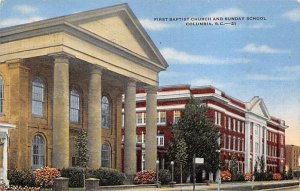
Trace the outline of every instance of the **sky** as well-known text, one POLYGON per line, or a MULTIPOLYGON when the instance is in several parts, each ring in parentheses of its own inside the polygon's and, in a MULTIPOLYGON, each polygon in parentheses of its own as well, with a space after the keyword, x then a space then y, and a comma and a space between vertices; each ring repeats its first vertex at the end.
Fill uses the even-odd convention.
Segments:
POLYGON ((227 94, 244 102, 250 101, 253 96, 262 97, 271 115, 285 120, 289 127, 286 132, 286 143, 300 145, 300 16, 300 0, 250 0, 246 1, 236 0, 131 0, 124 1, 120 0, 18 0, 0 0, 0 28, 90 10, 122 3, 128 4, 164 57, 169 65, 166 71, 160 72, 160 86, 179 84, 189 84, 193 86, 211 85, 223 91, 227 94), (239 20, 224 20, 233 18, 239 20), (226 23, 231 24, 220 25, 226 23))

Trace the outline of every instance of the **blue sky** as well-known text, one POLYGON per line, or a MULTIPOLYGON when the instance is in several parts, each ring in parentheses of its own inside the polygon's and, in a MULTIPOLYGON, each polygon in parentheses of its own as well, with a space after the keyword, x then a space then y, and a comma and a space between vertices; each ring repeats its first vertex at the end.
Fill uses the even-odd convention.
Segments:
POLYGON ((169 68, 160 74, 160 85, 185 84, 190 84, 194 86, 212 85, 222 90, 228 94, 243 101, 248 101, 254 96, 259 96, 263 98, 271 115, 285 119, 290 127, 287 132, 287 142, 300 145, 300 97, 300 0, 252 0, 248 1, 232 0, 149 0, 142 1, 138 0, 127 1, 107 0, 23 0, 0 0, 0 28, 13 25, 99 8, 121 3, 128 3, 131 8, 142 24, 169 64, 169 68), (191 18, 208 17, 265 17, 267 20, 257 21, 237 21, 235 26, 187 26, 186 22, 154 21, 158 17, 176 18, 187 17, 191 18))

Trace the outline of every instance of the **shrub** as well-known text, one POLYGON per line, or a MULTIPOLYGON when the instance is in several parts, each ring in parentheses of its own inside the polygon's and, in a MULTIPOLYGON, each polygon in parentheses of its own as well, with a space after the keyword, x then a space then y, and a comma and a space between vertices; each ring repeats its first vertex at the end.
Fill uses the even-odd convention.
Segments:
POLYGON ((228 182, 232 180, 232 176, 230 172, 228 171, 230 170, 223 170, 225 171, 221 171, 221 178, 223 182, 228 182))
POLYGON ((60 172, 62 177, 66 177, 69 178, 69 187, 84 187, 84 181, 86 174, 86 170, 85 168, 77 167, 69 167, 71 168, 61 169, 60 172))
POLYGON ((273 180, 277 180, 278 181, 282 179, 282 177, 280 173, 274 173, 273 176, 273 180))
POLYGON ((293 179, 293 172, 291 168, 288 170, 287 177, 288 181, 289 180, 293 179))
POLYGON ((244 180, 247 181, 252 181, 252 173, 245 173, 244 176, 244 180))
POLYGON ((160 171, 159 169, 159 180, 163 186, 164 185, 169 184, 171 181, 171 175, 170 171, 165 169, 161 169, 160 171))
POLYGON ((267 173, 266 180, 269 181, 273 180, 273 172, 271 171, 267 173))
POLYGON ((244 181, 245 179, 244 178, 244 174, 239 172, 239 174, 238 172, 235 176, 235 181, 244 181))
POLYGON ((267 178, 268 174, 265 172, 256 172, 254 173, 255 179, 255 181, 263 181, 267 180, 267 178))
POLYGON ((153 184, 155 180, 156 173, 152 170, 145 170, 143 171, 137 172, 134 178, 134 183, 137 184, 153 184))
POLYGON ((100 183, 98 183, 102 186, 116 185, 120 185, 124 184, 125 179, 125 175, 117 170, 109 168, 101 167, 101 168, 94 170, 89 170, 88 173, 87 177, 90 178, 96 178, 100 179, 100 183))
POLYGON ((32 171, 30 170, 8 170, 8 180, 10 181, 10 185, 22 186, 26 186, 33 187, 35 186, 35 179, 32 171))
POLYGON ((43 168, 36 170, 36 172, 34 173, 36 184, 41 187, 51 187, 53 184, 54 179, 60 177, 60 174, 58 170, 54 168, 47 167, 43 167, 43 168))

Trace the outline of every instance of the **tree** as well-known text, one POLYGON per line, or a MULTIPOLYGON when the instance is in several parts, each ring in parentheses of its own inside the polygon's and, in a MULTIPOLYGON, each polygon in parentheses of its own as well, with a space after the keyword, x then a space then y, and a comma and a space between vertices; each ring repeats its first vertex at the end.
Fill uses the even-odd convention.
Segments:
POLYGON ((232 175, 232 180, 236 180, 237 179, 238 171, 238 165, 239 165, 237 160, 235 154, 232 154, 230 157, 230 172, 232 175))
MULTIPOLYGON (((215 151, 219 150, 219 146, 218 142, 219 136, 219 128, 213 124, 213 122, 206 116, 207 110, 207 105, 199 104, 198 100, 191 98, 183 111, 183 115, 176 124, 173 124, 171 128, 172 128, 173 141, 171 144, 176 145, 176 140, 182 140, 186 145, 186 166, 190 174, 192 173, 193 156, 204 158, 205 162, 202 168, 208 172, 217 172, 219 165, 219 153, 215 151)), ((175 160, 175 156, 182 156, 182 154, 177 154, 182 151, 179 151, 173 149, 170 154, 171 159, 175 160)))
POLYGON ((75 155, 77 159, 76 162, 76 166, 85 167, 87 167, 87 163, 89 159, 88 152, 88 148, 87 143, 88 141, 87 137, 87 133, 86 131, 82 129, 79 133, 75 140, 75 155))

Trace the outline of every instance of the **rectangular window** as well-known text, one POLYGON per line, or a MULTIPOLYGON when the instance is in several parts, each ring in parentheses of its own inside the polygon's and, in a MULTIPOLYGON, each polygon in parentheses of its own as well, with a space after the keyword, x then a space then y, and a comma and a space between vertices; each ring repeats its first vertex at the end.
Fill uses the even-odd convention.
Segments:
POLYGON ((164 146, 164 135, 157 135, 157 146, 164 146))
POLYGON ((227 127, 226 116, 224 116, 224 128, 226 128, 227 127))
POLYGON ((173 122, 176 123, 179 121, 180 117, 180 112, 181 111, 177 110, 175 112, 174 110, 173 116, 174 114, 173 118, 173 122))
POLYGON ((0 113, 3 113, 3 107, 4 93, 4 87, 2 78, 0 75, 0 113))
POLYGON ((137 124, 138 126, 141 125, 145 125, 146 123, 146 113, 142 112, 138 113, 137 112, 136 117, 137 124))
POLYGON ((238 132, 242 132, 241 128, 240 121, 237 121, 237 130, 238 132))
POLYGON ((238 138, 238 144, 237 151, 238 151, 242 150, 240 148, 240 138, 238 138))
POLYGON ((280 142, 282 146, 284 143, 284 136, 282 134, 280 137, 280 142))
POLYGON ((37 79, 37 80, 32 82, 32 114, 35 116, 39 117, 43 117, 43 111, 44 93, 44 86, 41 81, 37 79))
POLYGON ((257 153, 258 155, 259 151, 259 143, 255 143, 255 153, 257 153))
POLYGON ((124 128, 125 120, 124 122, 125 118, 123 113, 122 116, 122 128, 124 128))
POLYGON ((157 124, 161 125, 165 125, 166 123, 166 112, 165 111, 161 111, 157 113, 157 124))
POLYGON ((236 131, 236 121, 237 120, 233 119, 233 131, 236 131))
POLYGON ((233 150, 236 150, 236 139, 237 138, 233 137, 233 150))
POLYGON ((228 149, 231 149, 231 138, 232 137, 228 136, 228 149))
POLYGON ((222 113, 218 112, 218 125, 221 125, 221 114, 222 113))
POLYGON ((221 113, 216 111, 215 112, 215 124, 217 125, 221 125, 221 113))
POLYGON ((230 131, 231 127, 231 119, 232 118, 228 117, 228 128, 230 131))
POLYGON ((242 147, 242 151, 245 151, 244 144, 244 139, 241 140, 242 147))
POLYGON ((226 135, 224 135, 223 144, 223 148, 226 149, 226 143, 227 139, 226 141, 226 135))

